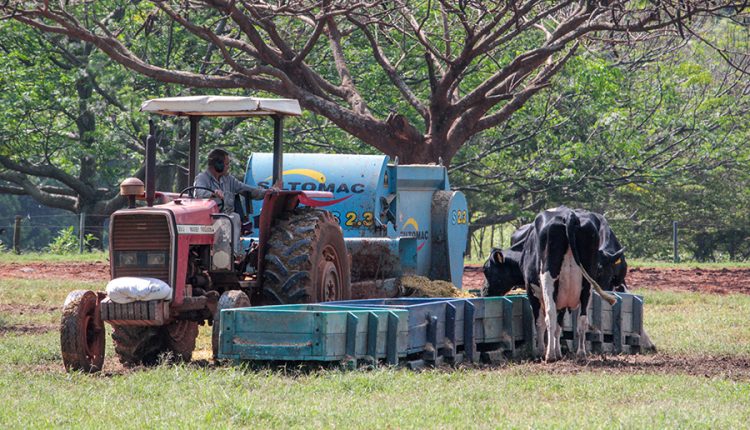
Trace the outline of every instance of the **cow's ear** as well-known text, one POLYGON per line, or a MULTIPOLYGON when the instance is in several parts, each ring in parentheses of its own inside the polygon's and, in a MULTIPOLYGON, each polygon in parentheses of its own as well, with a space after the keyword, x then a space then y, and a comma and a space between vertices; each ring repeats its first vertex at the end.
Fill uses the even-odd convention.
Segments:
POLYGON ((501 250, 496 250, 491 251, 491 257, 490 255, 491 260, 498 264, 503 264, 504 262, 504 256, 501 250))
POLYGON ((624 255, 625 247, 621 248, 621 249, 614 253, 605 253, 605 254, 607 258, 612 264, 617 265, 621 263, 622 256, 624 255))

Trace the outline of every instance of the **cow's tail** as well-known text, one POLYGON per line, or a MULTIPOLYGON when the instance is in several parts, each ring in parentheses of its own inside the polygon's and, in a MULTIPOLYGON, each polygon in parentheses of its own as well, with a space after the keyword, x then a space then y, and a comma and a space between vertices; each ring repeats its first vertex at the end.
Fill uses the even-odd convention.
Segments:
POLYGON ((575 261, 579 268, 580 268, 584 278, 591 284, 599 295, 611 305, 614 305, 617 300, 615 296, 604 291, 601 287, 589 274, 582 264, 581 261, 576 244, 576 233, 580 226, 580 220, 575 213, 571 209, 569 218, 566 221, 566 232, 569 244, 575 261))

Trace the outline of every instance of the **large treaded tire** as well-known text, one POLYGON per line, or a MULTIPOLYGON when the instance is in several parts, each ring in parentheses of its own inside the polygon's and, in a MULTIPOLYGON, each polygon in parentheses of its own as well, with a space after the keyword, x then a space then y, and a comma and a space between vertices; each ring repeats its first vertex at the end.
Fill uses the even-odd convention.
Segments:
POLYGON ((158 363, 159 356, 164 350, 164 343, 163 329, 159 327, 127 326, 115 326, 112 334, 112 338, 114 342, 115 351, 123 365, 128 367, 140 365, 153 365, 158 363))
POLYGON ((212 323, 212 349, 214 361, 218 358, 220 327, 220 314, 221 310, 245 307, 251 307, 251 302, 247 295, 243 292, 239 290, 231 290, 225 292, 221 295, 217 305, 217 310, 212 323))
POLYGON ((97 296, 95 292, 84 290, 75 290, 68 295, 63 306, 60 330, 61 350, 64 366, 67 371, 81 371, 89 373, 101 371, 103 365, 105 348, 105 332, 103 322, 95 320, 98 315, 96 311, 97 303, 97 296))
POLYGON ((265 256, 265 265, 260 304, 265 305, 308 303, 351 299, 350 258, 345 245, 342 231, 337 221, 329 212, 304 206, 282 215, 273 226, 265 256))
POLYGON ((193 352, 195 348, 197 338, 199 331, 198 322, 183 320, 177 320, 165 327, 165 333, 166 349, 172 353, 173 357, 176 361, 187 362, 191 361, 193 352))

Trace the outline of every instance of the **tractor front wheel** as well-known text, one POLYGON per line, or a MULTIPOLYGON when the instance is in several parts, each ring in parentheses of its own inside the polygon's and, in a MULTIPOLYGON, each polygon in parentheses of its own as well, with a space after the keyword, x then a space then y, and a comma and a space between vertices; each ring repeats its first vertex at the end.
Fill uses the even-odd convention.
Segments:
POLYGON ((63 312, 60 329, 61 349, 63 361, 66 371, 81 371, 90 373, 100 371, 103 365, 105 348, 105 332, 104 325, 97 311, 98 301, 96 293, 84 290, 75 290, 68 295, 63 306, 63 312))
POLYGON ((163 334, 160 327, 138 326, 127 326, 119 325, 114 327, 112 338, 114 342, 115 351, 118 356, 120 361, 124 366, 128 367, 140 365, 153 365, 158 363, 160 352, 163 352, 163 334))
POLYGON ((350 261, 344 241, 342 231, 336 219, 327 211, 306 207, 302 207, 282 215, 272 228, 265 256, 265 266, 263 277, 261 304, 266 305, 323 302, 338 300, 347 300, 351 298, 350 261))
POLYGON ((192 358, 192 354, 195 348, 197 338, 199 330, 197 322, 184 320, 177 320, 166 326, 166 344, 167 350, 171 352, 176 361, 189 362, 192 358))
POLYGON ((214 360, 218 359, 220 326, 220 314, 221 310, 245 307, 249 307, 251 304, 250 300, 246 294, 239 290, 231 290, 225 292, 221 295, 217 305, 217 309, 212 324, 212 348, 214 360))

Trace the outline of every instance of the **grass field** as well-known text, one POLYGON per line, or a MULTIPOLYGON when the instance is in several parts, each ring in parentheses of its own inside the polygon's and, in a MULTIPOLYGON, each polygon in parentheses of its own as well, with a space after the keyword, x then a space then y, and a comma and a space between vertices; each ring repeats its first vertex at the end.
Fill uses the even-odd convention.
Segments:
MULTIPOLYGON (((419 372, 386 368, 345 372, 335 369, 311 371, 254 369, 240 366, 214 366, 203 360, 191 365, 164 365, 148 369, 125 370, 116 363, 109 340, 105 372, 98 375, 66 374, 62 369, 57 328, 61 304, 69 291, 81 288, 101 289, 104 285, 51 279, 42 282, 0 278, 0 398, 4 399, 0 412, 0 428, 82 427, 87 428, 234 428, 238 427, 309 428, 329 427, 360 428, 614 428, 744 428, 750 420, 750 372, 732 373, 750 360, 750 329, 746 323, 750 310, 750 296, 646 291, 638 291, 646 300, 645 325, 660 352, 656 355, 635 360, 631 357, 592 357, 590 363, 515 363, 498 367, 444 368, 419 372), (678 361, 686 364, 674 367, 668 365, 678 361)), ((196 357, 207 359, 209 346, 208 329, 203 327, 196 357)))
POLYGON ((44 262, 54 263, 55 262, 86 262, 107 261, 108 257, 108 252, 101 251, 69 254, 54 254, 42 252, 29 252, 18 254, 6 251, 7 252, 0 252, 0 263, 6 263, 4 264, 15 263, 44 262))

